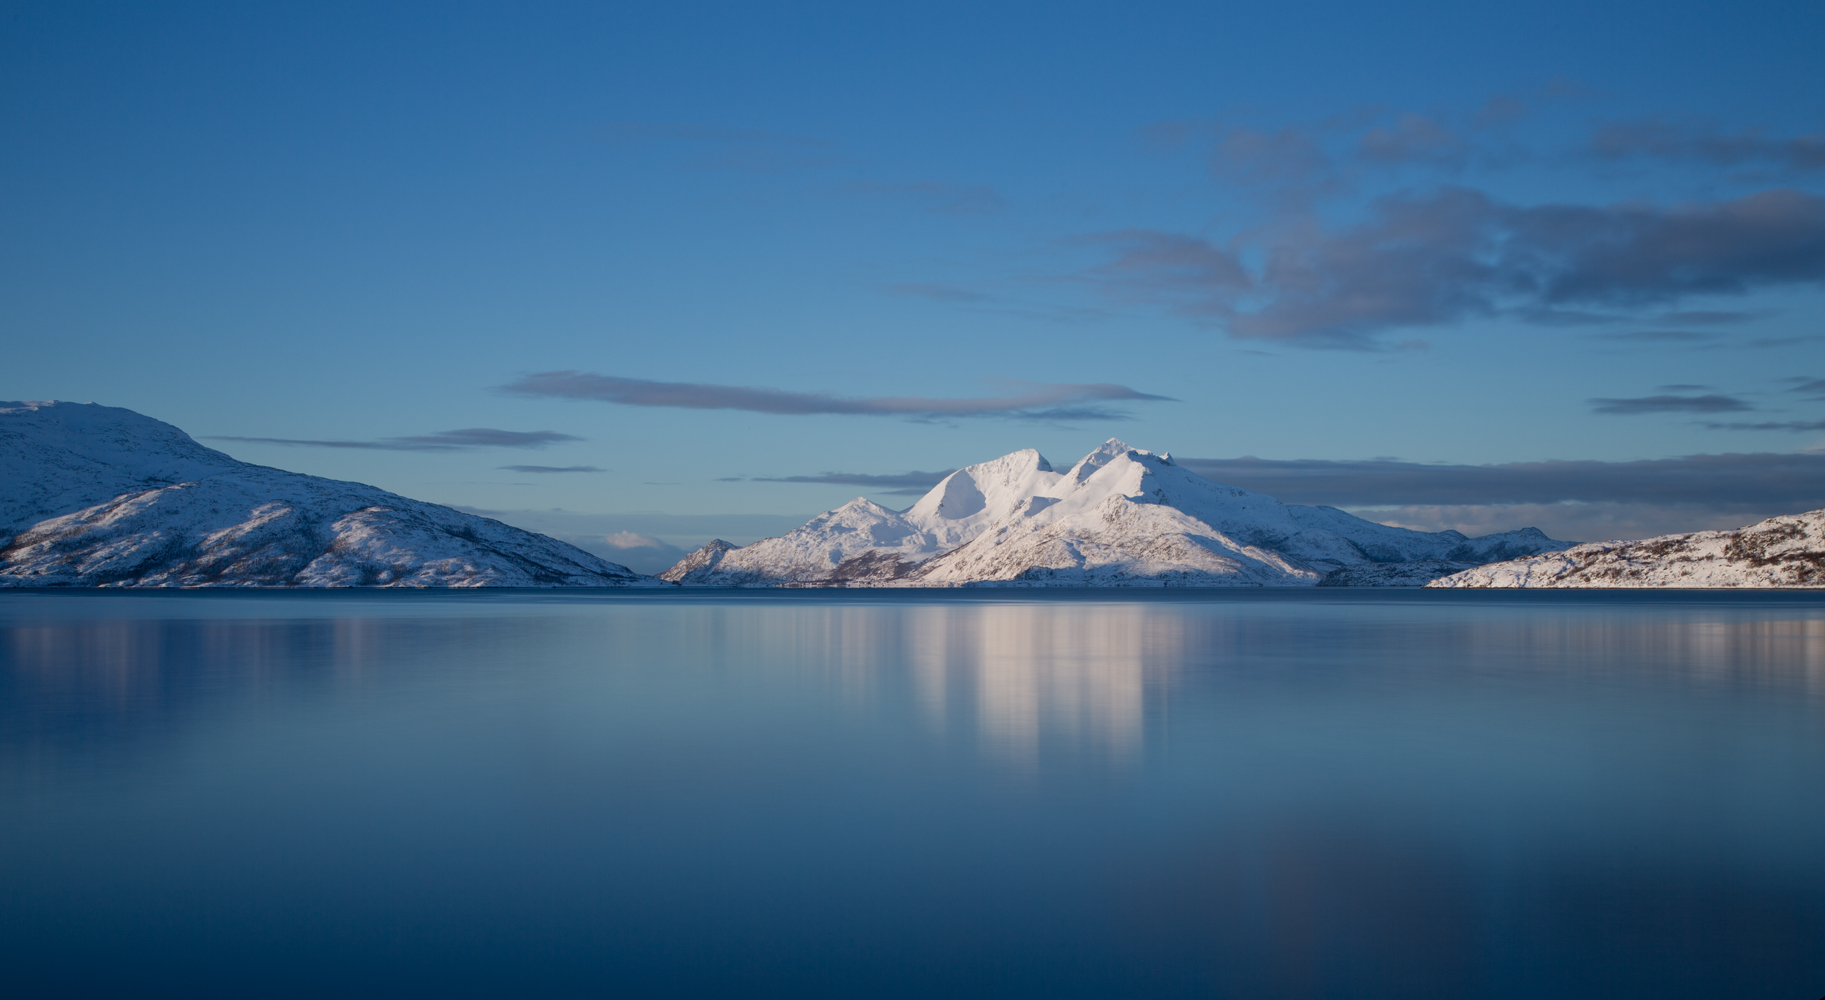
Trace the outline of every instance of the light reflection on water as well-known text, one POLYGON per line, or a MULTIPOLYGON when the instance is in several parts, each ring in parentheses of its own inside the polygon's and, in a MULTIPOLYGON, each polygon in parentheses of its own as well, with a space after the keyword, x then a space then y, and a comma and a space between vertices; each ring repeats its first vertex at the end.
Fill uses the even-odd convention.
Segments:
POLYGON ((985 744, 1011 759, 1031 764, 1036 758, 1041 738, 1086 745, 1115 758, 1132 758, 1141 746, 1148 683, 1161 683, 1181 660, 1182 620, 1173 617, 1138 614, 1132 609, 1104 606, 1077 608, 1037 605, 918 608, 909 617, 908 658, 923 706, 936 724, 945 725, 952 714, 972 714, 985 744))
POLYGON ((778 995, 1660 997, 1816 995, 1825 988, 1825 597, 1798 595, 1066 595, 1010 596, 97 595, 0 595, 0 961, 31 994, 299 995, 778 995))

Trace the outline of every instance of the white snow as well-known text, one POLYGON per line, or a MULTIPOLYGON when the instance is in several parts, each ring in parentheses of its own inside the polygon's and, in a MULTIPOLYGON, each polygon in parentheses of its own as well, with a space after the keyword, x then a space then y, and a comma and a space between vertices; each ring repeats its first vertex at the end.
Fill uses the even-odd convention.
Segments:
POLYGON ((1635 541, 1615 541, 1580 545, 1561 551, 1486 565, 1439 579, 1427 585, 1444 588, 1750 588, 1825 587, 1825 509, 1771 518, 1740 529, 1667 535, 1635 541))
MULTIPOLYGON (((1457 532, 1427 533, 1376 524, 1332 508, 1288 506, 1267 495, 1213 483, 1160 456, 1112 439, 1060 474, 1037 451, 1025 450, 956 471, 904 512, 894 512, 862 498, 819 517, 787 535, 743 547, 707 546, 663 574, 666 579, 697 585, 746 586, 813 585, 973 586, 1098 585, 1311 586, 1337 570, 1358 564, 1431 561, 1435 574, 1494 559, 1566 547, 1531 528, 1472 540, 1457 532)), ((1415 575, 1382 576, 1369 578, 1413 581, 1415 575)))
POLYGON ((0 586, 69 586, 524 587, 656 585, 660 582, 541 535, 357 483, 334 481, 246 463, 199 444, 176 427, 122 408, 63 402, 0 402, 0 586))

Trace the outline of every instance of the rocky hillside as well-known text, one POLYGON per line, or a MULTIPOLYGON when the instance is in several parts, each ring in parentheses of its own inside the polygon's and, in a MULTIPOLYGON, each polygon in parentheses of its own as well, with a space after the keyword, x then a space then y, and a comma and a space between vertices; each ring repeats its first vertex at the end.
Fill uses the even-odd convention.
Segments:
POLYGON ((199 444, 176 427, 125 409, 63 402, 0 402, 0 586, 507 587, 616 587, 661 585, 658 581, 542 535, 357 483, 331 480, 245 463, 199 444))
POLYGON ((1447 588, 1750 588, 1825 587, 1825 510, 1768 519, 1740 529, 1667 535, 1635 541, 1616 541, 1578 545, 1565 550, 1485 565, 1436 580, 1428 586, 1447 588))

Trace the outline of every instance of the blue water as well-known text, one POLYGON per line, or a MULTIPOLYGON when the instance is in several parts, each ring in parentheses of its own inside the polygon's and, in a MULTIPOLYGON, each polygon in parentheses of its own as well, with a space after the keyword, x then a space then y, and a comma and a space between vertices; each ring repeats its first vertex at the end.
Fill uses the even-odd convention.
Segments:
POLYGON ((0 593, 0 990, 10 996, 235 997, 481 996, 1814 998, 1825 993, 1825 594, 1322 592, 964 594, 899 593, 0 593))

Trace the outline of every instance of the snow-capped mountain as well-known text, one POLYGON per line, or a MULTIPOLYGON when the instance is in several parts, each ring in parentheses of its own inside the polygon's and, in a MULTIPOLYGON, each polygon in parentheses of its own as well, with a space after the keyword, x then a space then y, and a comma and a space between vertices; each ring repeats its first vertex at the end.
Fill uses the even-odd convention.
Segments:
POLYGON ((1825 509, 1801 514, 1774 517, 1740 529, 1676 534, 1632 541, 1615 541, 1578 545, 1565 550, 1481 566, 1434 581, 1429 586, 1447 588, 1760 588, 1825 587, 1825 509))
POLYGON ((410 499, 362 484, 330 480, 246 463, 201 445, 174 426, 122 408, 63 402, 0 402, 0 586, 548 587, 656 585, 660 582, 555 540, 489 519, 410 499))
POLYGON ((956 471, 902 513, 859 498, 785 535, 737 548, 719 540, 688 556, 661 577, 678 583, 718 586, 824 586, 1105 585, 1310 586, 1325 581, 1362 584, 1417 583, 1476 564, 1568 547, 1531 528, 1473 539, 1456 532, 1426 533, 1376 524, 1332 508, 1285 505, 1270 496, 1210 482, 1160 456, 1112 439, 1060 474, 1037 451, 1025 450, 956 471), (1349 580, 1353 568, 1403 563, 1404 574, 1366 573, 1349 580))

